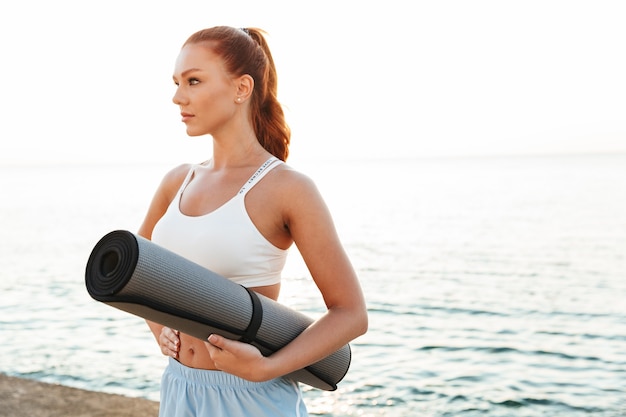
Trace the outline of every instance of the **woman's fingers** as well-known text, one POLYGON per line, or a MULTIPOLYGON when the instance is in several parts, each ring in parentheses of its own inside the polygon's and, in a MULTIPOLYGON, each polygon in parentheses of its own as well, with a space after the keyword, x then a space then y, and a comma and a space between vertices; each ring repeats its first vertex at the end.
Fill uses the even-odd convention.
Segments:
POLYGON ((164 326, 159 337, 159 342, 161 350, 164 355, 174 357, 172 358, 177 358, 180 347, 180 340, 178 331, 164 326))

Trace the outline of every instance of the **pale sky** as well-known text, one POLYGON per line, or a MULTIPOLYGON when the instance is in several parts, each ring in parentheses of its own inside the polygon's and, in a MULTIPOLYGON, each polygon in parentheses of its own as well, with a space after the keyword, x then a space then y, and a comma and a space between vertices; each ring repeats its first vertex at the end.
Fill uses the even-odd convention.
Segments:
POLYGON ((211 137, 188 138, 173 102, 172 66, 182 42, 195 30, 216 25, 255 26, 267 30, 279 76, 279 96, 293 131, 292 158, 361 158, 626 151, 626 1, 419 1, 394 0, 380 1, 183 1, 113 0, 104 1, 22 0, 0 3, 1 90, 0 163, 30 161, 65 162, 198 162, 210 156, 211 137))

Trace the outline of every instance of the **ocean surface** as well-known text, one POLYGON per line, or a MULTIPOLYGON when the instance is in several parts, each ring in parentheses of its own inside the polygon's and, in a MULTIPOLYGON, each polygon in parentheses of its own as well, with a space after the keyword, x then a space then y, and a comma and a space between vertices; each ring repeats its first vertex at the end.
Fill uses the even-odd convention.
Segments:
MULTIPOLYGON (((350 371, 334 393, 303 387, 306 403, 312 416, 626 416, 626 154, 563 156, 426 159, 340 162, 311 161, 294 166, 314 178, 330 206, 342 239, 360 277, 370 313, 370 331, 352 343, 353 361, 350 371)), ((90 299, 84 287, 84 268, 91 249, 103 235, 114 229, 137 230, 158 182, 169 167, 160 165, 22 166, 0 166, 0 372, 43 381, 158 400, 160 375, 166 363, 143 320, 90 299)), ((323 311, 322 301, 298 253, 293 249, 285 270, 281 302, 315 317, 323 311)))

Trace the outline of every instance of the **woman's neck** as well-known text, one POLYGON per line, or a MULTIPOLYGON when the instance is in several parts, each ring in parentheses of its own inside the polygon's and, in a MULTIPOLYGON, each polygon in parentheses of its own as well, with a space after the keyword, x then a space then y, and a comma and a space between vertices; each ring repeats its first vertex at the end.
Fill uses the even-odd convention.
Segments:
POLYGON ((229 141, 225 143, 214 138, 213 143, 213 168, 217 169, 246 166, 251 165, 256 165, 261 161, 267 160, 269 154, 258 141, 255 136, 229 141))

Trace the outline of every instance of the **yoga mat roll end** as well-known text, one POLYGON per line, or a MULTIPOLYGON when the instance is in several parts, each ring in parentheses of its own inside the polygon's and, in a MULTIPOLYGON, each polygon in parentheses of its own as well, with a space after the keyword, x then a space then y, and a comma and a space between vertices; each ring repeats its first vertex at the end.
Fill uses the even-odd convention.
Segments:
POLYGON ((124 288, 132 277, 134 271, 134 267, 137 263, 139 255, 139 249, 136 237, 130 232, 122 230, 117 230, 109 233, 100 239, 92 251, 87 263, 85 279, 87 289, 92 298, 100 301, 98 298, 112 296, 116 294, 124 288))

